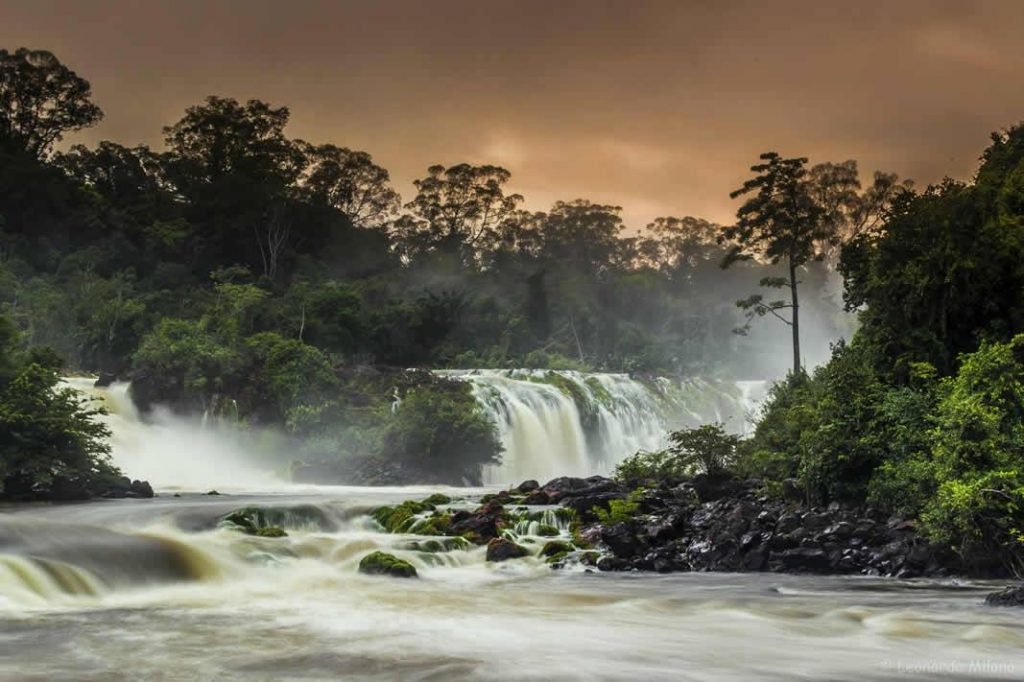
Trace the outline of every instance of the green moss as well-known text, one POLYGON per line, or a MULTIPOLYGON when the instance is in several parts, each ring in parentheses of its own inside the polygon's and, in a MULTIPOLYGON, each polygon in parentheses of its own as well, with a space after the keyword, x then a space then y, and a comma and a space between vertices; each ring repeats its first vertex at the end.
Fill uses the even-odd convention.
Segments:
POLYGON ((548 541, 541 550, 540 555, 545 557, 549 557, 561 554, 565 554, 574 550, 573 544, 563 541, 548 541))
POLYGON ((546 559, 546 563, 550 565, 561 565, 565 560, 568 556, 568 552, 560 552, 550 556, 546 559))
POLYGON ((406 532, 416 516, 426 511, 432 510, 434 506, 421 502, 409 500, 395 506, 387 506, 378 508, 371 513, 372 518, 389 533, 395 533, 406 532))
POLYGON ((421 501, 424 504, 434 506, 445 505, 449 504, 453 501, 450 497, 440 493, 435 493, 421 501))
POLYGON ((537 531, 537 535, 544 537, 554 537, 559 535, 560 533, 559 529, 553 526, 549 525, 541 525, 537 531))
POLYGON ((614 404, 614 399, 605 387, 596 377, 590 376, 585 379, 585 383, 589 389, 594 399, 603 406, 610 409, 614 404))
POLYGON ((447 535, 451 524, 451 514, 443 512, 439 512, 435 511, 432 515, 424 519, 419 519, 412 522, 408 527, 408 532, 423 535, 429 535, 442 536, 447 535))
POLYGON ((470 543, 461 537, 446 537, 448 538, 426 540, 422 541, 413 541, 407 544, 405 548, 415 551, 431 553, 444 553, 452 551, 464 550, 470 546, 470 543))
POLYGON ((414 566, 408 562, 392 555, 380 551, 376 551, 362 558, 357 569, 362 573, 370 575, 385 575, 396 577, 410 578, 418 575, 414 566))

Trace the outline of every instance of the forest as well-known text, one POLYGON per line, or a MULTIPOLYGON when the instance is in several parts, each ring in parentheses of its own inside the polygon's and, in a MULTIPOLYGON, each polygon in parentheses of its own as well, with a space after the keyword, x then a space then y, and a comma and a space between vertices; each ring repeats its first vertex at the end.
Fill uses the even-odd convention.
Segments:
MULTIPOLYGON (((6 496, 72 479, 88 482, 113 475, 104 465, 102 435, 57 386, 59 372, 92 372, 107 381, 131 379, 138 405, 168 404, 185 413, 222 413, 229 401, 236 421, 280 427, 321 457, 356 456, 367 480, 399 461, 408 479, 479 482, 480 466, 501 458, 493 427, 480 415, 467 386, 419 369, 520 367, 625 372, 641 375, 750 377, 793 338, 789 376, 776 384, 750 439, 713 443, 715 470, 758 479, 770 494, 796 485, 808 501, 870 505, 917 516, 930 537, 968 555, 999 557, 1024 567, 1024 296, 1024 127, 995 133, 971 182, 948 180, 921 190, 884 171, 862 183, 856 161, 817 164, 766 152, 734 195, 740 201, 735 224, 722 226, 694 217, 660 217, 640 230, 624 225, 620 208, 580 199, 560 201, 544 212, 526 210, 506 168, 460 164, 426 168, 411 197, 401 197, 368 152, 289 138, 287 107, 211 96, 165 126, 162 150, 105 141, 93 147, 61 144, 65 137, 102 119, 87 82, 47 51, 0 51, 0 307, 4 313, 0 413, 5 435, 1 472, 6 496), (831 361, 809 371, 798 341, 811 322, 849 338, 833 347, 831 361), (393 395, 404 400, 398 418, 388 418, 393 395), (857 333, 843 327, 844 313, 857 315, 857 333)), ((685 434, 665 453, 641 453, 624 464, 622 476, 648 485, 671 477, 685 434)), ((687 457, 680 469, 713 468, 687 457)))

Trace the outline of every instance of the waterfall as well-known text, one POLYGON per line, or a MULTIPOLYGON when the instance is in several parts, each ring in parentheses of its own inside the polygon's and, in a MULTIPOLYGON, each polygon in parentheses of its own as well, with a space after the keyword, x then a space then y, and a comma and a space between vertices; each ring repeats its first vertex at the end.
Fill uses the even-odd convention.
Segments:
POLYGON ((131 478, 145 479, 165 490, 273 490, 281 487, 284 481, 271 470, 271 466, 259 464, 258 449, 277 446, 277 442, 258 432, 247 433, 206 414, 200 419, 179 416, 160 406, 143 420, 129 396, 129 383, 115 383, 105 388, 95 388, 93 378, 70 377, 63 380, 64 385, 77 389, 92 405, 106 409, 101 419, 111 430, 111 461, 131 478))
POLYGON ((564 475, 584 476, 609 473, 618 462, 637 451, 664 447, 669 430, 712 422, 723 422, 730 431, 742 433, 763 394, 765 381, 725 382, 702 379, 634 378, 628 375, 541 370, 448 370, 439 373, 453 379, 469 382, 480 405, 497 426, 504 449, 502 463, 484 471, 487 484, 508 484, 531 478, 542 480, 564 475))

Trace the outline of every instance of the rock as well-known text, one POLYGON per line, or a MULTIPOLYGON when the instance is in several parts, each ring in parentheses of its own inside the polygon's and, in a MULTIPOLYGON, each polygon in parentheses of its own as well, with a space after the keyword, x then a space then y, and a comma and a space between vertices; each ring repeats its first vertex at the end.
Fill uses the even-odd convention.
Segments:
POLYGON ((214 489, 209 491, 205 494, 208 496, 217 496, 222 495, 216 490, 214 489))
POLYGON ((521 483, 515 490, 521 494, 526 494, 538 491, 540 487, 539 483, 535 480, 527 480, 521 483))
POLYGON ((572 492, 562 496, 561 504, 567 508, 573 509, 579 516, 584 521, 597 519, 593 510, 597 508, 609 510, 611 501, 625 498, 624 494, 616 492, 599 492, 576 496, 572 492))
POLYGON ((540 556, 545 557, 549 557, 574 551, 573 545, 567 542, 555 540, 546 542, 541 551, 540 556))
POLYGON ((827 572, 831 565, 828 555, 822 549, 806 548, 797 548, 784 551, 779 557, 783 566, 787 571, 816 573, 827 572))
POLYGON ((286 537, 287 533, 283 528, 276 526, 268 526, 266 527, 261 527, 256 529, 252 534, 258 537, 271 538, 277 538, 286 537))
POLYGON ((449 496, 439 493, 435 493, 421 501, 425 504, 433 506, 446 505, 451 504, 452 500, 449 496))
POLYGON ((600 571, 620 571, 629 569, 629 564, 624 560, 616 557, 604 556, 597 560, 596 567, 600 571))
POLYGON ((107 388, 117 381, 117 375, 112 373, 101 373, 93 384, 97 388, 107 388))
POLYGON ((538 527, 537 535, 541 537, 554 537, 559 536, 560 532, 558 528, 550 525, 542 524, 538 527))
POLYGON ((359 572, 369 575, 383 575, 406 578, 418 577, 415 567, 408 562, 392 555, 380 551, 376 551, 362 558, 358 567, 359 572))
POLYGON ((798 480, 794 478, 789 478, 782 481, 782 493, 785 500, 792 502, 801 502, 805 497, 801 486, 798 480))
POLYGON ((541 490, 537 490, 527 495, 522 504, 529 506, 538 506, 547 505, 551 502, 548 494, 541 490))
POLYGON ((990 606, 1005 607, 1024 607, 1024 584, 1014 586, 1009 586, 999 591, 988 594, 985 599, 985 603, 990 606))
POLYGON ((646 544, 638 537, 629 524, 625 523, 618 523, 608 527, 603 527, 600 536, 602 542, 619 558, 628 558, 638 556, 645 550, 646 544))
POLYGON ((494 538, 487 544, 486 561, 491 562, 500 562, 529 555, 529 551, 525 548, 505 538, 494 538))
POLYGON ((473 512, 459 511, 452 515, 448 533, 452 535, 461 535, 477 544, 483 544, 497 537, 504 524, 505 517, 503 505, 495 501, 491 501, 473 512))

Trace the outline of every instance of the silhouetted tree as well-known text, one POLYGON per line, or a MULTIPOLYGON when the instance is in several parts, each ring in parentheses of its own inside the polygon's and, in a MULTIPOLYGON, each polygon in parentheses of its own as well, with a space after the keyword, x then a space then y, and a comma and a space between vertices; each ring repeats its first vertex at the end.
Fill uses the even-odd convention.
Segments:
POLYGON ((0 145, 13 152, 22 151, 38 158, 45 157, 66 132, 78 130, 96 124, 102 117, 102 110, 91 101, 90 84, 61 63, 50 51, 20 48, 13 53, 0 48, 0 145))

